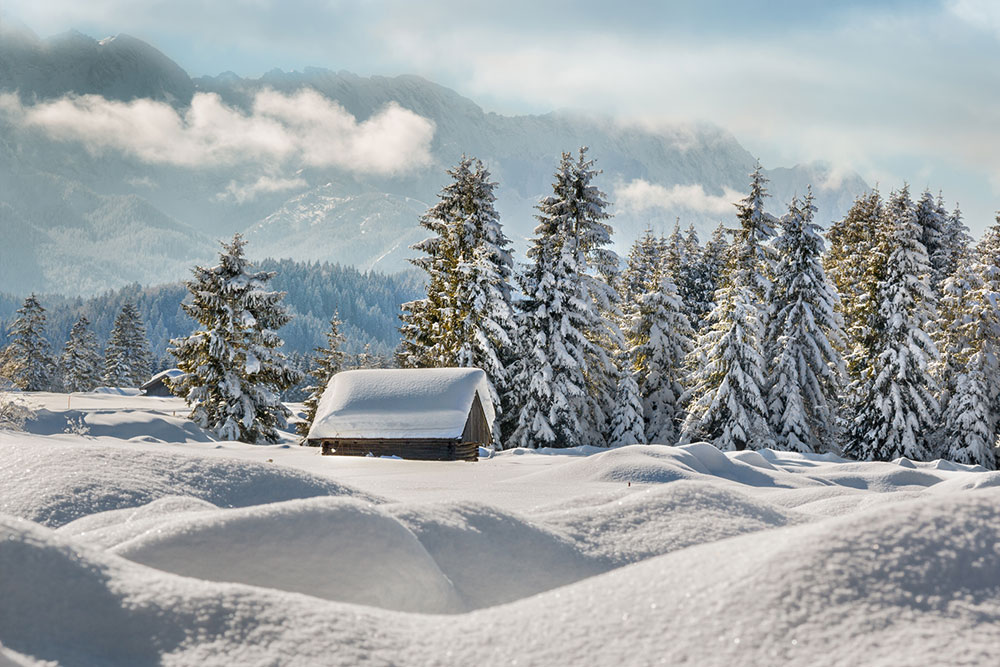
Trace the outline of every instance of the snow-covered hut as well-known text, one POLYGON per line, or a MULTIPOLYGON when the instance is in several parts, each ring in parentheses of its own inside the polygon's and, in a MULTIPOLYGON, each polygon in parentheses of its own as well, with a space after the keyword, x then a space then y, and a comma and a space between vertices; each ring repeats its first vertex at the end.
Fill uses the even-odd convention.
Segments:
POLYGON ((475 368, 434 368, 430 369, 380 369, 344 371, 333 376, 323 394, 307 439, 307 445, 322 446, 322 454, 393 456, 409 459, 434 460, 477 460, 479 447, 491 443, 491 428, 495 416, 485 372, 475 368))
POLYGON ((140 386, 140 390, 143 395, 150 396, 169 397, 173 395, 165 381, 169 378, 171 379, 176 378, 184 374, 184 372, 176 368, 172 368, 160 372, 151 377, 149 380, 140 386))

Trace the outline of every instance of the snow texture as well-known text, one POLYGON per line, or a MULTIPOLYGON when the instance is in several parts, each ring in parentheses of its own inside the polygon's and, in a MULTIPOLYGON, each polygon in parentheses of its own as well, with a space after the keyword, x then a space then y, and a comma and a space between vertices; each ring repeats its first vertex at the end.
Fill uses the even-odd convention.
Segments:
MULTIPOLYGON (((1000 648, 1000 472, 946 461, 847 461, 835 455, 772 451, 722 452, 707 443, 503 451, 474 465, 367 458, 322 457, 312 448, 179 439, 154 444, 118 438, 0 432, 0 664, 130 665, 466 665, 695 664, 700 665, 997 664, 1000 648)), ((122 424, 137 423, 136 413, 162 411, 163 398, 84 394, 75 410, 119 408, 122 424)), ((65 395, 25 393, 25 401, 56 415, 65 395)))
POLYGON ((308 437, 312 439, 346 437, 369 438, 431 438, 452 439, 461 437, 477 392, 488 423, 492 427, 495 416, 487 379, 483 370, 472 368, 429 368, 425 369, 378 369, 345 371, 334 376, 323 395, 308 437))

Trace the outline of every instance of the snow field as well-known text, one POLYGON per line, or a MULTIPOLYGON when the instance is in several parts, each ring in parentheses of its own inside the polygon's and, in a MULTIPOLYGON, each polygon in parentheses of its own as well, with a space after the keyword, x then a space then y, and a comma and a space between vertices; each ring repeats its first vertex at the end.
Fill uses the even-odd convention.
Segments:
MULTIPOLYGON (((216 442, 171 427, 173 416, 152 398, 94 395, 71 406, 89 420, 97 414, 130 438, 134 424, 163 422, 171 428, 170 442, 152 443, 108 436, 0 432, 0 663, 98 665, 192 664, 469 665, 691 664, 704 665, 983 665, 1000 663, 1000 474, 945 462, 855 463, 832 456, 763 451, 725 454, 706 444, 503 452, 474 464, 321 457, 309 448, 216 442)), ((51 414, 26 427, 44 432, 66 396, 36 397, 51 414)))

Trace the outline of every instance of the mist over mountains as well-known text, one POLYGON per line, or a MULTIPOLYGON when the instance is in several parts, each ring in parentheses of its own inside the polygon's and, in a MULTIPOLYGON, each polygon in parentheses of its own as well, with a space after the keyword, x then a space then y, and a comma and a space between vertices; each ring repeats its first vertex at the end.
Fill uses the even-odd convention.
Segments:
MULTIPOLYGON (((168 57, 140 39, 123 35, 99 41, 76 32, 43 40, 23 29, 0 25, 0 235, 0 292, 42 291, 86 295, 135 281, 146 284, 184 279, 191 265, 213 259, 219 238, 245 231, 251 256, 326 261, 389 272, 407 268, 408 246, 425 236, 417 221, 446 181, 445 171, 465 152, 485 160, 500 185, 498 207, 507 230, 520 249, 534 228, 533 205, 547 191, 561 151, 586 145, 604 173, 601 184, 614 205, 616 241, 621 251, 648 225, 668 232, 676 217, 707 235, 718 222, 733 220, 732 201, 741 194, 756 160, 732 135, 713 125, 653 126, 567 112, 509 117, 488 112, 458 93, 417 76, 367 77, 311 67, 297 73, 275 70, 253 80, 230 73, 193 79, 168 57)), ((769 169, 772 212, 781 213, 790 197, 814 186, 821 221, 837 219, 867 186, 856 173, 835 174, 823 163, 769 169)))

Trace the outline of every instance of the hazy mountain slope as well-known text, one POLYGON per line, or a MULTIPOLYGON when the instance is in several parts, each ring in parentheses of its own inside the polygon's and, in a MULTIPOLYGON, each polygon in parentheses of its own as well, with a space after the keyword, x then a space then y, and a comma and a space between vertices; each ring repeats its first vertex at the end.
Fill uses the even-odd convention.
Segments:
POLYGON ((149 98, 180 104, 188 104, 195 89, 185 71, 169 58, 146 42, 124 34, 99 41, 75 31, 71 31, 43 40, 22 29, 0 26, 0 88, 21 91, 25 98, 54 98, 68 94, 98 94, 111 99, 127 100, 149 98))
MULTIPOLYGON (((742 192, 755 159, 730 133, 710 125, 652 127, 566 112, 532 116, 504 116, 488 112, 454 91, 416 76, 367 77, 315 68, 296 73, 275 70, 253 80, 230 74, 192 79, 165 55, 138 39, 122 36, 98 41, 74 32, 43 41, 26 31, 0 26, 0 93, 16 91, 24 103, 71 94, 95 94, 118 100, 150 99, 168 102, 183 114, 194 93, 215 93, 227 104, 249 114, 255 93, 268 89, 291 94, 307 86, 336 101, 362 122, 393 102, 434 122, 430 165, 387 176, 304 165, 199 164, 189 167, 147 160, 104 147, 57 139, 36 128, 21 126, 0 112, 0 228, 11 241, 0 246, 0 288, 14 293, 36 290, 88 293, 134 281, 161 282, 184 278, 187 268, 214 255, 215 240, 243 230, 250 236, 250 255, 329 261, 392 272, 407 267, 408 246, 424 236, 417 222, 447 179, 445 172, 464 152, 484 159, 498 182, 498 207, 509 234, 522 250, 534 227, 533 205, 547 193, 560 152, 586 145, 604 173, 600 184, 615 205, 616 242, 623 251, 648 224, 667 232, 678 215, 683 225, 694 223, 705 237, 720 220, 734 220, 726 193, 742 192), (657 196, 635 203, 623 188, 637 182, 659 194, 684 185, 704 194, 702 200, 657 196), (288 187, 253 190, 262 170, 288 187)), ((828 168, 816 164, 771 170, 772 212, 782 213, 788 198, 814 184, 821 221, 840 218, 852 198, 868 186, 854 173, 832 180, 828 168)))

